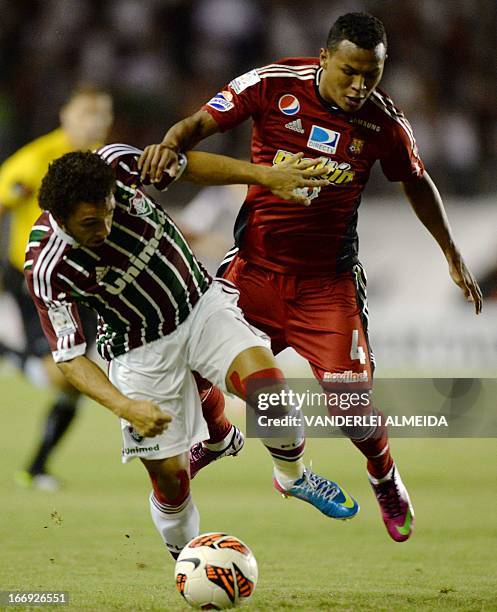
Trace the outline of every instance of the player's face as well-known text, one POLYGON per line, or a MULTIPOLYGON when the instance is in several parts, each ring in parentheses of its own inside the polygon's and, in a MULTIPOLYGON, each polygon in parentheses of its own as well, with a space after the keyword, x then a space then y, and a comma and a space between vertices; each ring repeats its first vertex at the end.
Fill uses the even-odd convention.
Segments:
POLYGON ((323 69, 319 89, 321 96, 329 102, 333 102, 346 112, 356 112, 361 108, 382 77, 386 53, 385 45, 381 43, 371 50, 363 49, 348 40, 342 40, 336 50, 321 49, 320 56, 320 64, 323 69))
POLYGON ((105 142, 109 131, 113 121, 113 113, 112 100, 109 95, 102 93, 83 93, 76 96, 65 106, 61 112, 61 122, 62 126, 68 135, 72 145, 76 148, 84 150, 96 145, 101 144, 105 142))
POLYGON ((73 212, 63 225, 63 229, 81 245, 86 247, 93 248, 100 246, 105 241, 111 230, 113 215, 116 204, 113 194, 110 194, 103 203, 97 204, 82 202, 78 204, 73 212))

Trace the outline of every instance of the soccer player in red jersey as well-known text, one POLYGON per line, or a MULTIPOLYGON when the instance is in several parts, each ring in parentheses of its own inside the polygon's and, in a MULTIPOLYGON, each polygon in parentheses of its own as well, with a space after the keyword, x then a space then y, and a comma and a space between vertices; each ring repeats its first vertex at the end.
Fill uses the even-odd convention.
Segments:
MULTIPOLYGON (((236 246, 225 259, 225 276, 240 289, 240 305, 247 319, 270 336, 275 354, 289 345, 309 361, 315 376, 326 388, 354 381, 354 388, 371 389, 374 361, 367 334, 366 276, 358 258, 357 215, 362 193, 374 163, 379 160, 387 180, 401 182, 405 194, 418 217, 438 243, 448 263, 450 275, 469 301, 473 301, 477 315, 481 309, 481 292, 455 244, 439 192, 423 166, 409 122, 387 94, 378 88, 387 55, 387 38, 382 22, 366 13, 350 13, 340 17, 331 28, 325 47, 320 50, 319 58, 287 58, 239 76, 226 85, 196 113, 171 127, 160 144, 147 147, 140 161, 142 171, 158 180, 164 171, 175 173, 178 153, 214 133, 227 131, 249 118, 253 120, 252 161, 264 164, 277 164, 302 150, 308 156, 322 155, 330 185, 304 191, 311 204, 307 207, 285 203, 262 187, 252 185, 235 224, 236 246)), ((354 444, 366 457, 369 478, 390 537, 397 541, 407 540, 413 531, 414 515, 409 496, 390 453, 386 427, 345 429, 354 444)))

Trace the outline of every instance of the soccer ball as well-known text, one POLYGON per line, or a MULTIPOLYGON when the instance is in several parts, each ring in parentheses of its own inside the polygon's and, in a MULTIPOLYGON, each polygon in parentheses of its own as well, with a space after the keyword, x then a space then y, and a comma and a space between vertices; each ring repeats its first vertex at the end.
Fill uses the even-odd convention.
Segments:
POLYGON ((237 606, 248 601, 254 592, 258 577, 258 570, 256 561, 251 551, 242 541, 235 537, 224 533, 206 533, 194 538, 184 547, 177 560, 175 568, 176 586, 182 596, 194 608, 220 610, 237 606))

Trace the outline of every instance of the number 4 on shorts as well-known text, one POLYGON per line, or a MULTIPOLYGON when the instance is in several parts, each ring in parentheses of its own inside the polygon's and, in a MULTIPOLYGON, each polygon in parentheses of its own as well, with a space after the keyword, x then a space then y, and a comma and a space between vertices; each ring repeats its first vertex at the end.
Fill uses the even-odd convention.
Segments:
POLYGON ((350 358, 353 360, 359 359, 360 364, 366 364, 366 354, 362 346, 358 345, 359 337, 359 330, 356 329, 352 331, 352 340, 350 354, 350 358))

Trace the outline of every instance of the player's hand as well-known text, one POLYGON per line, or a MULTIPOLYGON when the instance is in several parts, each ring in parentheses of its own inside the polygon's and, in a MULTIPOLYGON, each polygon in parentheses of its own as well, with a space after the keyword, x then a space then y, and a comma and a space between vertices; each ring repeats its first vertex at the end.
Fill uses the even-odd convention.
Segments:
POLYGON ((141 180, 144 181, 148 175, 152 183, 159 182, 162 178, 165 171, 172 177, 175 177, 179 169, 179 159, 177 150, 163 143, 148 145, 144 150, 138 161, 138 165, 141 175, 141 180))
POLYGON ((329 169, 323 164, 320 158, 312 160, 302 160, 303 153, 301 152, 281 163, 268 168, 267 179, 264 184, 277 196, 285 200, 289 200, 306 206, 310 205, 311 201, 307 194, 302 192, 304 187, 311 189, 330 185, 329 181, 320 177, 328 172, 329 169))
POLYGON ((461 254, 456 250, 451 250, 446 256, 449 267, 449 271, 452 278, 462 291, 467 301, 474 302, 476 315, 481 313, 482 307, 482 294, 477 282, 465 264, 461 254))
POLYGON ((160 409, 158 405, 153 402, 146 400, 131 400, 124 412, 123 418, 129 421, 135 430, 141 435, 145 437, 153 437, 160 434, 166 430, 172 419, 170 415, 160 409))

